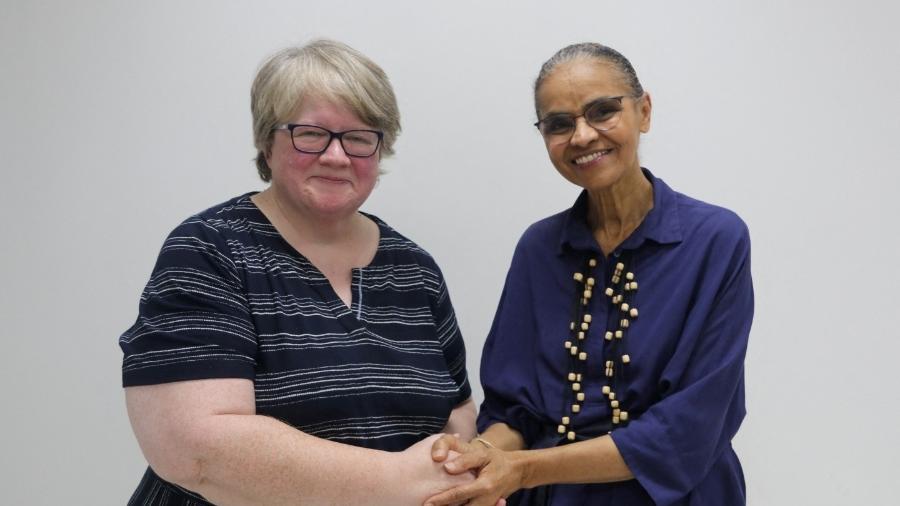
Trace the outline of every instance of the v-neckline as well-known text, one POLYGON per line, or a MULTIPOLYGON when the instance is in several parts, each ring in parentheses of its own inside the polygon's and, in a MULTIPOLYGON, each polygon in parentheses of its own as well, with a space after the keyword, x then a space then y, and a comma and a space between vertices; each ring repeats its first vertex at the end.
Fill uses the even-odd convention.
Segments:
POLYGON ((378 265, 384 253, 384 243, 386 235, 385 224, 375 216, 361 211, 357 211, 375 224, 378 230, 378 238, 374 255, 368 264, 364 266, 351 268, 350 291, 350 306, 343 301, 325 274, 307 257, 288 242, 270 219, 251 198, 260 192, 256 192, 245 195, 248 202, 254 206, 255 211, 276 233, 277 240, 283 251, 300 260, 310 268, 315 274, 321 278, 324 282, 309 285, 328 306, 335 316, 350 329, 365 327, 362 318, 362 301, 363 293, 362 284, 365 270, 378 265))

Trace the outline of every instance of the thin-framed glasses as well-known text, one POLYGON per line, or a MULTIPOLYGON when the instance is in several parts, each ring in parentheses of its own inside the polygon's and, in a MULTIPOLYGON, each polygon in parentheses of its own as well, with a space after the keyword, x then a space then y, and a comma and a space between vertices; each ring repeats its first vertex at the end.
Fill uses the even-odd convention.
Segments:
POLYGON ((364 158, 374 155, 383 139, 383 132, 375 130, 359 129, 336 132, 315 125, 297 124, 284 124, 275 126, 274 130, 285 130, 289 132, 294 147, 297 151, 310 154, 319 154, 325 152, 334 138, 338 139, 346 155, 350 157, 364 158))
POLYGON ((534 124, 545 137, 552 138, 570 137, 576 129, 576 119, 583 116, 590 126, 599 131, 607 131, 615 127, 618 123, 623 109, 622 100, 627 96, 616 96, 612 97, 601 97, 589 103, 583 110, 581 114, 575 115, 564 113, 551 114, 541 119, 534 124))

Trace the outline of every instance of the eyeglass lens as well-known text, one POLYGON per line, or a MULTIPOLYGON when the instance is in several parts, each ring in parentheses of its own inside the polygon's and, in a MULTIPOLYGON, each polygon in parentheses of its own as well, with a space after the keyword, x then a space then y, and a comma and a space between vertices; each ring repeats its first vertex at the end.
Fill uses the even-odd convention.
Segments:
POLYGON ((374 154, 379 144, 379 135, 377 131, 361 130, 352 130, 338 133, 334 133, 323 128, 309 125, 299 125, 293 127, 292 136, 294 147, 299 151, 311 153, 320 153, 326 150, 333 137, 338 137, 346 154, 350 156, 366 157, 374 154))
POLYGON ((590 125, 598 130, 604 131, 612 128, 617 124, 622 110, 621 99, 615 98, 604 98, 591 103, 584 111, 583 115, 559 114, 553 114, 540 121, 541 132, 545 135, 568 135, 575 129, 577 116, 583 116, 590 125))

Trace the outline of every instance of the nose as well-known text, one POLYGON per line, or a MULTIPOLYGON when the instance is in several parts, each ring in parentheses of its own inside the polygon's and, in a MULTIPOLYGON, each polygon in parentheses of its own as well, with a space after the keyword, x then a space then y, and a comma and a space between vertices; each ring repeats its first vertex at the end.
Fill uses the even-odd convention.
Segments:
POLYGON ((322 163, 338 165, 342 166, 350 163, 350 159, 346 154, 340 141, 337 137, 333 137, 324 151, 319 155, 319 159, 322 163))
POLYGON ((590 125, 583 117, 580 117, 575 119, 575 127, 570 142, 573 145, 581 147, 589 144, 598 138, 599 134, 597 130, 590 125))

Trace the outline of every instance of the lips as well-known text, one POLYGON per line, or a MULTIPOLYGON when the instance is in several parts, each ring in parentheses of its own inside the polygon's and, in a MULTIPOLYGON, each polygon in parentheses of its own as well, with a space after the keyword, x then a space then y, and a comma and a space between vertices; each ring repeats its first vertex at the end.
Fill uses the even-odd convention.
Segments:
POLYGON ((335 183, 333 184, 347 183, 350 181, 345 178, 333 177, 320 175, 318 176, 314 176, 314 178, 319 179, 327 183, 335 183))
POLYGON ((600 159, 605 156, 609 155, 614 149, 610 148, 582 155, 572 160, 575 165, 582 165, 590 163, 600 159))

